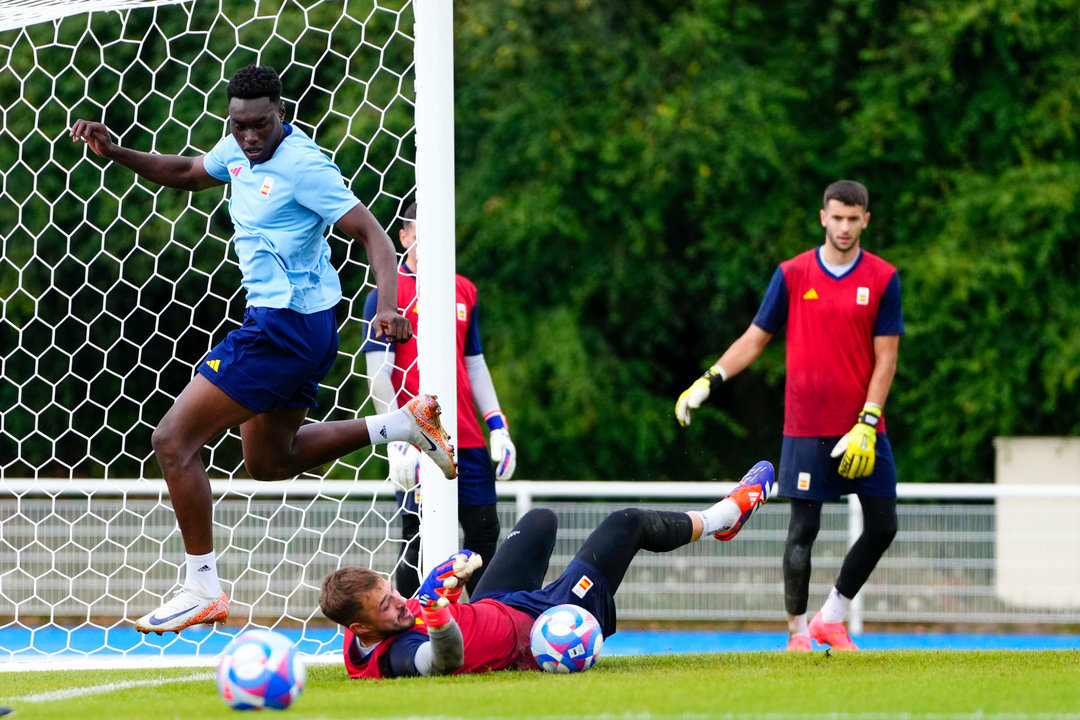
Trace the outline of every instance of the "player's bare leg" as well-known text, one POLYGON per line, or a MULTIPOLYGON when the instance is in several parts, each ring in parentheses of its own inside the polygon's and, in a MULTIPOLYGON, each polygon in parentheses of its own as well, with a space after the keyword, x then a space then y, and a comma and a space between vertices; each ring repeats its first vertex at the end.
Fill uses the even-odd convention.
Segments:
POLYGON ((371 444, 365 419, 322 422, 302 425, 307 413, 307 408, 278 408, 256 415, 240 427, 246 468, 255 480, 277 480, 286 479, 336 460, 353 451, 371 444))
POLYGON ((196 375, 184 390, 156 428, 152 440, 155 454, 162 468, 187 555, 187 577, 183 586, 167 603, 136 621, 136 628, 143 632, 177 632, 194 624, 224 622, 228 614, 228 602, 217 578, 212 532, 212 499, 209 482, 200 452, 207 442, 225 430, 249 419, 253 414, 200 375, 196 375))
POLYGON ((307 411, 303 408, 289 408, 275 409, 252 417, 241 426, 245 464, 252 477, 259 480, 278 480, 288 478, 333 461, 362 447, 393 441, 406 441, 415 444, 433 459, 447 477, 456 477, 454 450, 439 420, 440 409, 433 396, 419 395, 400 409, 387 414, 351 420, 321 422, 302 425, 307 411), (378 428, 373 436, 372 428, 378 428))

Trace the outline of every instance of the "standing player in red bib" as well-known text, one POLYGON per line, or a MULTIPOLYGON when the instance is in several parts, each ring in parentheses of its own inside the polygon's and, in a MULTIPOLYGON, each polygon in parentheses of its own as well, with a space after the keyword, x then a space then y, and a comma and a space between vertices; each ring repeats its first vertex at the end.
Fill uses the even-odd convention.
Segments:
MULTIPOLYGON (((496 480, 510 480, 516 467, 516 453, 481 346, 477 310, 477 289, 469 279, 459 274, 455 278, 455 298, 458 429, 457 434, 458 486, 458 517, 466 545, 481 556, 486 567, 494 555, 501 528, 497 513, 496 480), (488 427, 490 453, 477 418, 478 411, 488 427)), ((376 336, 377 324, 373 322, 363 347, 372 394, 379 412, 392 412, 421 393, 416 339, 392 344, 376 336)), ((389 476, 402 489, 396 493, 401 513, 403 551, 395 579, 397 590, 407 598, 419 589, 420 488, 418 484, 420 449, 406 441, 388 443, 389 476)), ((416 275, 419 254, 416 224, 416 202, 405 210, 399 240, 407 255, 398 272, 396 307, 403 308, 415 336, 418 326, 416 275)), ((370 292, 364 308, 364 320, 375 320, 380 290, 370 292)), ((474 573, 468 583, 470 594, 482 575, 483 567, 474 573)))
POLYGON ((899 278, 895 267, 860 247, 860 234, 869 223, 868 192, 862 184, 844 180, 826 188, 820 217, 826 243, 780 264, 751 325, 706 373, 681 394, 676 405, 676 417, 683 426, 690 424, 690 413, 708 397, 712 382, 727 380, 751 365, 775 333, 787 324, 785 418, 778 482, 780 496, 791 498, 791 513, 783 561, 786 606, 790 637, 787 650, 810 651, 812 639, 838 650, 856 650, 842 622, 848 607, 891 543, 897 531, 895 466, 882 412, 896 369, 900 334, 904 334, 899 278), (845 558, 834 588, 820 611, 807 622, 812 545, 819 530, 822 504, 857 492, 865 517, 865 529, 845 558))

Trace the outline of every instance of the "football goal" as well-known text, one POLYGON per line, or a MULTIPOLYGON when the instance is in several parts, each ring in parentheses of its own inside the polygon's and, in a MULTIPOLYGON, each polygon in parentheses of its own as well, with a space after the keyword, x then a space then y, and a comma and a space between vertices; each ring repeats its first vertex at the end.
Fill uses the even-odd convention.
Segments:
MULTIPOLYGON (((0 13, 0 360, 0 627, 0 658, 76 651, 75 634, 98 633, 97 648, 146 655, 180 643, 193 656, 219 650, 212 628, 153 638, 130 636, 131 621, 159 605, 183 578, 184 551, 150 435, 209 349, 240 323, 245 301, 232 248, 227 188, 188 193, 162 188, 96 156, 67 135, 77 117, 104 121, 120 144, 145 151, 195 156, 207 152, 228 130, 225 85, 236 69, 253 63, 272 66, 282 75, 287 120, 302 129, 335 160, 349 186, 395 239, 404 207, 419 197, 424 227, 440 230, 443 276, 419 291, 438 294, 453 284, 453 111, 431 104, 452 101, 452 42, 452 4, 433 0, 127 0, 13 0, 0 13), (425 58, 418 29, 437 40, 425 58)), ((230 629, 250 625, 301 629, 319 621, 318 588, 323 575, 342 564, 362 564, 390 575, 399 561, 398 519, 382 447, 359 451, 291 482, 254 483, 245 474, 238 433, 230 430, 203 451, 214 494, 214 534, 223 584, 231 600, 230 629)), ((340 354, 321 388, 312 420, 347 419, 373 412, 361 352, 364 300, 375 281, 362 252, 334 234, 329 239, 346 298, 339 307, 340 354)), ((444 526, 424 535, 426 558, 431 542, 456 543, 456 494, 440 504, 444 526)), ((454 398, 452 360, 449 378, 424 375, 442 398, 454 398)), ((454 423, 451 399, 443 418, 454 423)))

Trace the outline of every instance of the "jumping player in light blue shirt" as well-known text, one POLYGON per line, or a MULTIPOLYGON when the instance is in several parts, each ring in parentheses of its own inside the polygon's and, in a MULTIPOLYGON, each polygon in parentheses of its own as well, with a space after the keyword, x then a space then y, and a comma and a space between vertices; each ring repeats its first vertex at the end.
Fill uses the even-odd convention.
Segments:
POLYGON ((209 481, 199 450, 226 429, 239 425, 247 471, 258 481, 289 478, 376 442, 405 441, 423 447, 449 478, 457 475, 453 449, 440 423, 438 403, 422 394, 398 411, 354 420, 303 424, 309 408, 314 407, 317 388, 338 354, 337 323, 332 309, 342 299, 338 274, 332 265, 325 231, 330 224, 364 246, 375 274, 380 302, 372 322, 376 336, 400 343, 412 338, 411 325, 395 306, 397 274, 395 247, 370 212, 345 185, 339 170, 305 133, 286 123, 281 82, 273 68, 249 66, 239 70, 227 84, 230 133, 201 158, 147 153, 118 146, 103 123, 78 119, 71 129, 72 140, 85 142, 93 152, 165 187, 195 191, 231 184, 229 210, 235 229, 234 244, 248 301, 242 326, 213 347, 153 433, 152 444, 166 481, 187 554, 187 580, 173 598, 134 623, 141 632, 177 632, 194 624, 224 622, 230 609, 218 577, 212 535, 212 504, 209 481))

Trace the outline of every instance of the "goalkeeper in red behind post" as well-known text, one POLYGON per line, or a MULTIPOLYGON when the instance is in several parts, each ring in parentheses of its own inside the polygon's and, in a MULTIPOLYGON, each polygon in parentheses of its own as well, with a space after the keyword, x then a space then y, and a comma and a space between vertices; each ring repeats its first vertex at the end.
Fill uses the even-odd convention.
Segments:
POLYGON ((813 640, 839 650, 856 650, 843 624, 845 612, 893 540, 897 530, 895 466, 882 412, 895 373, 900 335, 904 334, 898 273, 892 265, 860 248, 860 235, 870 220, 867 189, 855 181, 839 181, 827 187, 819 217, 826 234, 824 244, 779 264, 752 324, 704 375, 679 396, 674 412, 681 425, 689 425, 692 412, 708 397, 713 384, 729 379, 753 363, 776 332, 787 325, 785 417, 778 482, 779 494, 791 500, 790 520, 783 560, 785 599, 790 635, 787 650, 809 651, 813 640), (864 531, 846 555, 834 587, 818 614, 807 621, 812 546, 819 530, 822 504, 850 493, 858 494, 865 518, 864 531))
MULTIPOLYGON (((455 319, 458 426, 456 447, 458 467, 458 517, 465 545, 489 563, 496 549, 501 528, 497 512, 496 481, 511 480, 516 466, 517 453, 484 355, 480 339, 478 290, 473 282, 461 274, 455 274, 455 319), (489 431, 486 442, 476 415, 482 416, 489 431)), ((400 513, 403 545, 394 583, 400 593, 409 598, 420 587, 419 568, 421 488, 419 484, 420 449, 407 442, 393 442, 388 445, 389 476, 400 488, 395 494, 400 513)), ((376 336, 377 325, 373 322, 361 350, 365 354, 371 394, 378 412, 389 412, 408 403, 420 393, 420 374, 416 339, 391 344, 376 336)), ((413 201, 402 214, 402 227, 397 235, 406 255, 398 270, 396 306, 403 308, 415 334, 419 323, 417 285, 419 250, 416 218, 417 204, 413 201)), ((381 298, 379 288, 369 292, 364 309, 364 320, 374 320, 381 298)), ((471 575, 468 585, 470 593, 482 577, 483 565, 471 575)))

